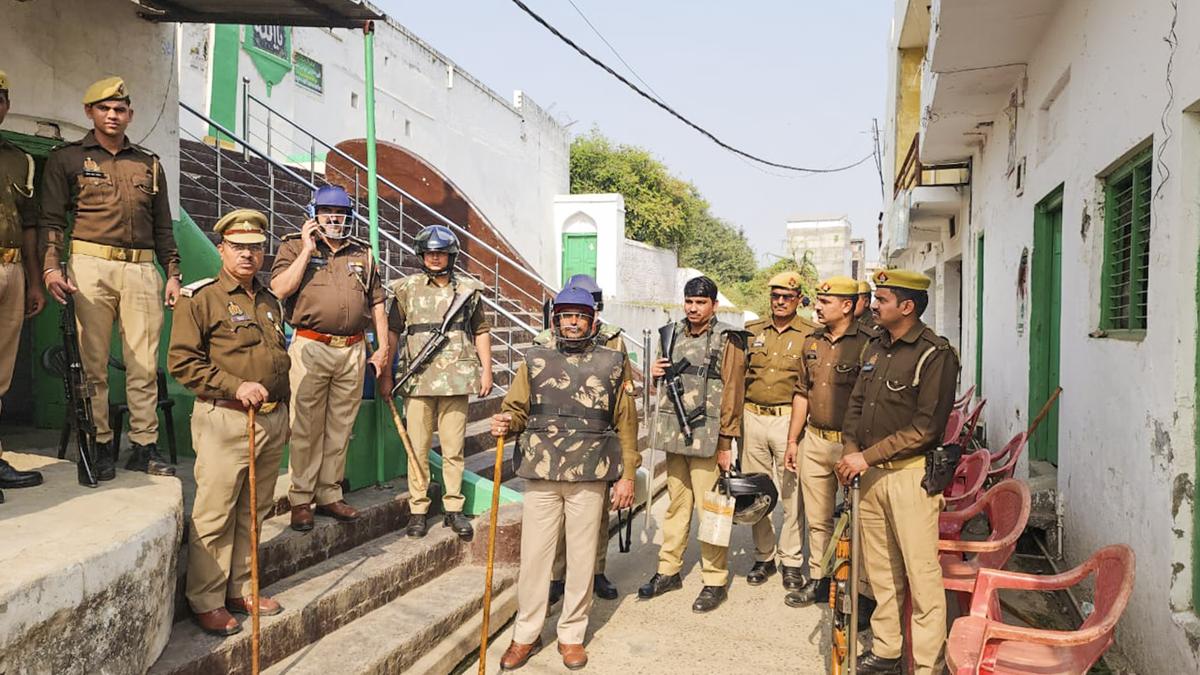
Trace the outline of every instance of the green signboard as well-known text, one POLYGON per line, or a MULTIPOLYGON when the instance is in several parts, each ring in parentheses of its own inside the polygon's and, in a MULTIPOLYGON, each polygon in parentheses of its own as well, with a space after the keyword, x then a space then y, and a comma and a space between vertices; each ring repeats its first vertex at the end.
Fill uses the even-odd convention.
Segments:
POLYGON ((293 57, 294 71, 294 77, 299 85, 316 93, 323 93, 323 65, 299 52, 295 52, 293 57))
POLYGON ((266 83, 268 94, 273 86, 279 83, 292 68, 291 56, 292 28, 283 26, 256 25, 243 27, 243 36, 242 45, 266 83))

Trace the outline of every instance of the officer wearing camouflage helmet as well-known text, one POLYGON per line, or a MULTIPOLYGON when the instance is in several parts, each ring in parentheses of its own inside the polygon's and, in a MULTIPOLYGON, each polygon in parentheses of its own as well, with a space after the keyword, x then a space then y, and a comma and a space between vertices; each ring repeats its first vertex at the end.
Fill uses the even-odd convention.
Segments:
POLYGON ((361 402, 365 367, 367 362, 364 330, 373 326, 382 343, 369 359, 376 372, 384 372, 388 328, 380 276, 369 243, 353 237, 354 211, 350 197, 341 186, 325 185, 315 191, 302 231, 285 236, 271 270, 271 290, 283 304, 288 321, 296 330, 290 347, 292 403, 290 410, 290 480, 291 528, 300 532, 313 529, 313 503, 317 514, 346 522, 356 520, 360 513, 344 500, 341 483, 345 475, 346 451, 361 402))
MULTIPOLYGON (((593 341, 596 345, 623 352, 625 348, 622 328, 602 321, 599 315, 603 308, 603 292, 591 275, 577 274, 568 279, 563 288, 578 288, 591 294, 595 304, 595 314, 592 330, 593 341)), ((605 575, 610 525, 609 510, 606 506, 602 511, 599 528, 600 536, 597 543, 593 593, 601 599, 612 600, 618 598, 618 590, 605 575)), ((565 538, 560 537, 556 553, 550 590, 550 605, 554 604, 563 596, 566 563, 565 538)), ((555 333, 552 327, 545 330, 533 339, 535 344, 553 346, 555 333)), ((623 381, 626 388, 632 392, 633 388, 632 368, 626 359, 623 381)))
POLYGON ((793 387, 802 367, 801 358, 804 339, 818 327, 797 314, 801 298, 801 275, 794 271, 785 271, 769 279, 770 317, 749 322, 745 327, 748 334, 744 426, 742 442, 741 469, 749 473, 762 473, 774 477, 784 514, 777 540, 772 519, 762 518, 752 526, 755 549, 755 562, 747 576, 749 585, 762 585, 775 572, 778 559, 784 589, 796 590, 803 584, 805 527, 804 510, 796 474, 784 468, 793 387))
MULTIPOLYGON (((478 296, 483 287, 478 281, 453 269, 459 250, 459 239, 444 225, 429 225, 416 234, 414 248, 423 272, 395 281, 390 289, 395 297, 389 316, 388 362, 398 345, 403 345, 401 373, 441 326, 446 313, 458 294, 471 294, 471 299, 458 314, 447 332, 449 340, 428 364, 407 381, 405 396, 406 425, 411 437, 416 466, 409 466, 408 481, 411 515, 405 531, 411 536, 422 537, 427 531, 429 461, 435 418, 443 456, 443 523, 466 541, 473 536, 473 527, 463 512, 462 480, 464 468, 464 449, 469 395, 487 396, 492 390, 491 329, 478 296)), ((382 391, 391 391, 393 378, 389 368, 385 368, 378 381, 382 391)))
MULTIPOLYGON (((745 332, 716 319, 718 286, 710 278, 701 276, 690 280, 683 287, 685 319, 676 323, 676 340, 669 354, 661 354, 650 369, 654 378, 662 378, 669 367, 686 358, 690 364, 682 374, 683 402, 690 417, 695 417, 692 444, 687 444, 667 396, 666 387, 660 384, 661 410, 654 423, 656 437, 666 453, 667 488, 669 497, 656 573, 638 591, 639 598, 649 599, 683 587, 680 572, 689 537, 693 508, 699 506, 704 494, 714 490, 720 473, 732 467, 732 441, 741 437, 745 384, 745 332)), ((708 612, 718 607, 727 596, 728 569, 727 562, 728 548, 700 542, 703 588, 692 606, 693 612, 708 612)))
POLYGON ((563 607, 558 624, 558 648, 567 669, 584 668, 588 659, 583 646, 592 600, 591 590, 600 519, 607 506, 608 484, 615 481, 611 502, 618 508, 629 508, 633 500, 633 480, 640 462, 635 403, 625 384, 626 353, 597 345, 594 338, 595 303, 589 291, 568 287, 556 296, 553 313, 555 339, 552 346, 536 345, 527 350, 499 413, 492 417, 492 435, 519 434, 514 453, 518 476, 527 481, 524 494, 517 613, 512 642, 500 661, 503 671, 519 668, 542 647, 540 636, 549 605, 546 591, 560 530, 565 533, 567 561, 563 607))

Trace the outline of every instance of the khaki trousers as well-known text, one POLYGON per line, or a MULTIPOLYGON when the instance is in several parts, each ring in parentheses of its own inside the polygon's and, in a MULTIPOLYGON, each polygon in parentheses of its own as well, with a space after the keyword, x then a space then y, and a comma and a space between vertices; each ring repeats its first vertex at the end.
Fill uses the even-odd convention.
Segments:
POLYGON ((831 441, 810 433, 801 440, 798 454, 799 478, 808 525, 810 553, 809 572, 811 580, 825 576, 825 571, 820 568, 820 563, 830 544, 834 526, 833 515, 835 509, 839 485, 834 469, 841 456, 843 444, 831 441))
POLYGON ((741 463, 742 471, 748 473, 764 473, 773 477, 783 509, 783 517, 777 545, 772 517, 765 517, 752 526, 756 561, 763 562, 773 561, 778 557, 780 563, 789 567, 803 567, 804 523, 804 508, 796 474, 785 470, 784 465, 790 416, 760 416, 748 409, 744 411, 741 463))
POLYGON ((297 335, 288 350, 291 361, 289 377, 291 387, 290 418, 291 429, 289 467, 291 474, 289 501, 294 506, 310 504, 327 505, 344 499, 340 483, 344 478, 347 447, 360 406, 365 364, 365 345, 361 343, 348 347, 335 347, 297 335))
MULTIPOLYGON (((245 413, 197 401, 193 410, 191 425, 193 445, 197 456, 195 467, 196 493, 191 519, 186 587, 186 595, 193 612, 200 613, 222 607, 226 597, 245 597, 250 595, 250 512, 248 477, 248 419, 245 413)), ((258 415, 256 421, 256 458, 257 517, 260 525, 274 502, 274 489, 288 432, 288 414, 286 409, 277 408, 270 413, 258 415)))
MULTIPOLYGON (((667 488, 669 500, 663 524, 663 542, 659 554, 658 573, 666 575, 678 574, 682 567, 682 558, 687 546, 694 509, 702 504, 703 495, 714 490, 719 474, 715 457, 702 458, 666 453, 667 488)), ((716 546, 699 541, 703 586, 724 586, 728 579, 727 555, 729 548, 716 546)))
MULTIPOLYGON (((20 263, 0 263, 0 346, 0 393, 0 397, 6 394, 11 384, 24 316, 25 284, 24 272, 20 263)), ((4 454, 0 443, 0 457, 4 454)), ((0 410, 2 410, 2 400, 0 400, 0 410)))
POLYGON ((560 532, 565 532, 567 562, 563 603, 557 629, 557 640, 563 644, 583 644, 593 599, 592 594, 594 555, 598 530, 597 524, 605 505, 607 484, 601 481, 570 482, 529 480, 524 494, 520 562, 518 582, 518 607, 512 641, 524 644, 533 643, 541 633, 547 612, 548 597, 547 588, 550 580, 555 550, 560 532))
MULTIPOLYGON (((601 510, 601 515, 599 522, 595 561, 594 574, 604 574, 606 569, 607 552, 609 543, 610 517, 609 506, 607 492, 601 510)), ((564 580, 566 565, 566 538, 564 530, 559 537, 553 565, 552 579, 559 581, 564 580)))
POLYGON ((916 675, 941 673, 941 664, 946 636, 946 602, 937 550, 938 532, 938 516, 944 501, 941 495, 929 496, 920 485, 924 473, 922 463, 914 467, 897 470, 871 468, 864 474, 861 485, 860 512, 866 571, 878 605, 872 617, 873 653, 884 658, 898 658, 902 653, 901 609, 907 595, 912 601, 912 651, 916 675))
POLYGON ((410 512, 414 514, 427 514, 431 505, 427 493, 430 474, 428 455, 431 451, 435 417, 443 460, 443 510, 447 513, 461 512, 465 503, 461 488, 464 469, 464 447, 469 395, 454 396, 415 396, 405 399, 406 425, 413 444, 414 458, 418 466, 410 466, 408 470, 408 485, 410 493, 410 512))
POLYGON ((114 435, 109 425, 108 364, 113 324, 119 325, 126 378, 126 400, 130 413, 130 441, 144 445, 158 442, 157 396, 157 367, 160 336, 163 324, 163 280, 153 263, 136 263, 107 260, 77 253, 69 258, 69 275, 80 291, 74 295, 82 360, 88 379, 94 388, 92 402, 98 442, 109 442, 114 435))

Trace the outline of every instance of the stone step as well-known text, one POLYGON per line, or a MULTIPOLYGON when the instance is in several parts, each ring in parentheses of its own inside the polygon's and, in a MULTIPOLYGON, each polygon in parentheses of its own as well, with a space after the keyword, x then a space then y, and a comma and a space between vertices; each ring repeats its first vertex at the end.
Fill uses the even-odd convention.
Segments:
MULTIPOLYGON (((435 651, 442 641, 481 613, 486 568, 472 565, 458 567, 417 589, 326 635, 305 649, 296 652, 264 671, 269 675, 328 675, 332 673, 353 673, 357 675, 390 675, 407 671, 424 656, 435 651)), ((513 567, 495 567, 493 579, 493 601, 491 626, 498 631, 515 612, 515 594, 505 594, 506 590, 515 585, 518 570, 513 567)), ((471 647, 478 648, 478 631, 472 640, 459 641, 457 646, 468 650, 458 655, 451 667, 469 653, 471 647)), ((438 654, 438 660, 445 662, 455 655, 438 654)))
MULTIPOLYGON (((467 553, 467 546, 447 528, 435 524, 424 539, 411 539, 400 533, 392 533, 325 560, 265 588, 263 592, 279 601, 285 610, 279 616, 261 618, 261 664, 268 667, 436 578, 459 564, 467 553)), ((226 638, 207 635, 190 619, 175 623, 170 641, 159 660, 148 672, 158 675, 172 675, 249 672, 251 641, 250 620, 244 620, 242 633, 226 638)), ((327 672, 346 672, 343 668, 327 672)))

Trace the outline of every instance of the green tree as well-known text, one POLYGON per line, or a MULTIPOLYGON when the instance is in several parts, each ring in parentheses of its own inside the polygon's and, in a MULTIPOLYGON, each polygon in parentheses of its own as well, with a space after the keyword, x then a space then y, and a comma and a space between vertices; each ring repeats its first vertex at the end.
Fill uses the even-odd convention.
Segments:
MULTIPOLYGON (((757 269, 751 278, 736 284, 723 291, 740 308, 754 312, 760 317, 768 317, 770 309, 768 281, 781 272, 798 271, 802 277, 801 294, 811 301, 815 296, 815 288, 817 281, 817 270, 809 257, 806 253, 799 261, 792 258, 781 258, 774 263, 757 269)), ((812 319, 811 303, 808 308, 801 307, 799 311, 803 316, 812 319)))
POLYGON ((723 220, 705 212, 698 220, 690 236, 679 250, 679 257, 681 265, 700 269, 713 278, 722 286, 732 285, 751 279, 756 271, 755 255, 746 238, 744 231, 723 220))
POLYGON ((664 164, 652 156, 649 151, 633 146, 615 144, 594 129, 588 134, 574 138, 570 150, 570 184, 572 193, 618 193, 624 196, 626 211, 626 237, 652 245, 677 250, 689 237, 698 219, 707 212, 708 204, 700 196, 694 185, 671 175, 664 164))

